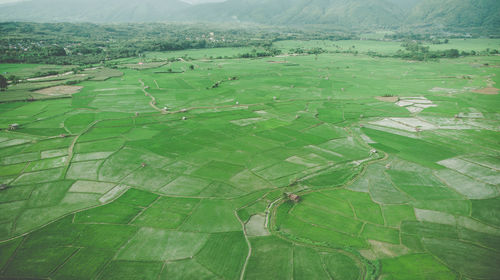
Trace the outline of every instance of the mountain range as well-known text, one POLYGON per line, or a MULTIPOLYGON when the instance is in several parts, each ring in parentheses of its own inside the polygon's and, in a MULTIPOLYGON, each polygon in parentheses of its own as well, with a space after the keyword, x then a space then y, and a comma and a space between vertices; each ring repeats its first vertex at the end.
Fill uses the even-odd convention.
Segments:
POLYGON ((494 0, 229 0, 222 2, 217 0, 55 0, 31 0, 0 5, 0 21, 69 22, 113 23, 118 22, 164 22, 168 21, 183 22, 246 22, 273 25, 288 25, 293 26, 313 24, 360 28, 365 27, 394 27, 419 25, 424 26, 453 27, 500 27, 500 0, 494 0))

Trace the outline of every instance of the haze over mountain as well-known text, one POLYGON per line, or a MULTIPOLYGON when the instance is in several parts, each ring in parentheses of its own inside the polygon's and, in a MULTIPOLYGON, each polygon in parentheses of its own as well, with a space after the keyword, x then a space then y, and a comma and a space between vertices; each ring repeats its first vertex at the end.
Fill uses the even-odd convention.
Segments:
POLYGON ((211 22, 250 22, 264 24, 287 25, 322 24, 332 26, 355 27, 397 27, 403 25, 422 25, 446 27, 500 27, 500 1, 496 0, 226 0, 169 0, 33 0, 2 5, 0 12, 0 21, 70 22, 94 22, 99 23, 122 22, 196 21, 211 22))
POLYGON ((228 0, 227 2, 216 4, 206 4, 192 7, 188 16, 193 19, 197 18, 212 21, 221 21, 234 20, 248 22, 255 22, 269 24, 289 25, 298 24, 328 24, 348 26, 369 25, 394 25, 400 22, 403 13, 401 9, 394 4, 381 0, 270 0, 228 0))
POLYGON ((192 5, 179 0, 76 0, 33 0, 31 1, 24 1, 17 3, 6 4, 0 11, 0 15, 1 21, 24 21, 47 22, 93 22, 97 23, 112 22, 145 22, 164 21, 169 19, 175 13, 192 5))
POLYGON ((470 27, 500 27, 500 0, 421 0, 412 10, 408 17, 407 22, 410 23, 426 23, 439 24, 445 26, 470 27))

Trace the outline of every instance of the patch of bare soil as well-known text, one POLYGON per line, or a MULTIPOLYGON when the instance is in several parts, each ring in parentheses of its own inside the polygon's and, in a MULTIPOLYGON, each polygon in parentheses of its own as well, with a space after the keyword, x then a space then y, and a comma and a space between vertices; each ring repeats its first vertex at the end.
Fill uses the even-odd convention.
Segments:
POLYGON ((35 93, 37 93, 51 96, 70 95, 78 92, 84 87, 82 86, 56 86, 48 88, 47 88, 35 91, 35 93))
POLYGON ((75 73, 72 71, 61 74, 53 75, 39 77, 33 78, 29 78, 25 80, 32 82, 33 81, 39 81, 48 79, 52 79, 60 77, 70 75, 75 73))
POLYGON ((378 100, 383 102, 387 102, 394 103, 398 101, 399 101, 399 97, 388 97, 376 96, 378 97, 374 97, 378 100))
POLYGON ((123 67, 133 69, 140 69, 140 70, 144 69, 159 68, 169 63, 167 62, 150 62, 146 63, 130 64, 126 64, 120 65, 123 67))
POLYGON ((475 93, 490 95, 494 95, 499 94, 499 89, 494 87, 489 87, 485 88, 473 90, 474 94, 475 93))

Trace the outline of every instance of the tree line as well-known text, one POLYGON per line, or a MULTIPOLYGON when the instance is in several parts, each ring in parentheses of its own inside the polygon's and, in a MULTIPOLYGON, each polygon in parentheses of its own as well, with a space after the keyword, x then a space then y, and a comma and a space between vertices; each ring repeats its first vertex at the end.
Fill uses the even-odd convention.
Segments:
POLYGON ((62 23, 17 23, 0 23, 0 63, 37 63, 71 65, 86 65, 100 63, 115 59, 140 56, 146 52, 229 47, 252 47, 266 50, 255 53, 242 54, 242 57, 259 57, 276 55, 280 52, 272 47, 273 42, 289 39, 309 40, 316 39, 353 39, 356 35, 335 31, 312 32, 308 30, 292 29, 268 29, 264 27, 254 28, 231 28, 215 25, 151 23, 145 24, 115 24, 101 25, 85 23, 80 24, 62 23))

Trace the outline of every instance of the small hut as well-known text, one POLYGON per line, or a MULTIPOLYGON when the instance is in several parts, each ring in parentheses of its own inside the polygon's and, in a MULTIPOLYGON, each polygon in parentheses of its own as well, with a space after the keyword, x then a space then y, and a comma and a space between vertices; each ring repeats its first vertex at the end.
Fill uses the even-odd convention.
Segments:
POLYGON ((289 194, 288 195, 288 199, 293 202, 296 203, 300 202, 301 198, 301 197, 295 194, 291 193, 289 194))
POLYGON ((9 130, 16 130, 20 128, 20 125, 16 123, 12 124, 9 125, 9 130))

